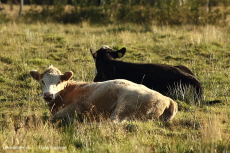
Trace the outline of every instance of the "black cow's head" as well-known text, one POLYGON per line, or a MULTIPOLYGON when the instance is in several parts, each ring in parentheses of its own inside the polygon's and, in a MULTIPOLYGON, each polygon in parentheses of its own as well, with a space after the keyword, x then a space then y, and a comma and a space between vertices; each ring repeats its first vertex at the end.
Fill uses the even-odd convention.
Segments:
POLYGON ((116 58, 120 58, 124 56, 126 52, 126 48, 121 48, 121 49, 116 51, 112 50, 109 46, 102 46, 99 50, 95 51, 91 49, 90 50, 90 51, 95 63, 95 75, 97 75, 98 64, 96 63, 101 62, 103 62, 116 59, 116 58))
POLYGON ((112 50, 109 46, 102 46, 99 50, 95 51, 94 51, 91 49, 90 49, 92 57, 93 57, 94 61, 99 60, 112 60, 118 58, 120 58, 124 56, 126 51, 126 48, 122 48, 122 49, 116 51, 112 50))

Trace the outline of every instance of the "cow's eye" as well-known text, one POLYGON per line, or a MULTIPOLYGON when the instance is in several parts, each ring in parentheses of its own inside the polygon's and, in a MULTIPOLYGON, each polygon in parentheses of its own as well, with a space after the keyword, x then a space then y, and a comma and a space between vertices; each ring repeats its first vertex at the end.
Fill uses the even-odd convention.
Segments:
POLYGON ((44 81, 42 79, 41 83, 44 85, 45 85, 44 81))

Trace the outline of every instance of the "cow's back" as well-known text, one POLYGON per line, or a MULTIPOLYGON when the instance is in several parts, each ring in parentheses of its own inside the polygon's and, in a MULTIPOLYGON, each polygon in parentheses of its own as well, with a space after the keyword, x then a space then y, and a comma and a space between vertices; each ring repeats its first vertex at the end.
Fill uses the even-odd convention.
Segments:
MULTIPOLYGON (((173 100, 161 94, 160 93, 150 89, 143 85, 134 83, 126 80, 120 79, 115 79, 117 80, 106 81, 106 84, 111 86, 113 91, 117 93, 116 102, 116 108, 114 111, 115 117, 118 113, 120 115, 116 116, 122 120, 123 120, 127 118, 139 119, 143 120, 144 119, 158 119, 163 115, 165 110, 166 110, 166 114, 164 116, 171 116, 166 119, 165 120, 173 118, 176 114, 177 106, 173 100), (175 111, 173 106, 171 105, 175 106, 175 111), (170 108, 168 111, 166 109, 170 108)), ((165 118, 167 117, 161 117, 161 118, 165 118)))
POLYGON ((179 85, 181 84, 186 85, 190 85, 194 87, 196 91, 198 98, 201 99, 202 95, 202 90, 201 86, 199 82, 192 74, 184 72, 184 71, 179 68, 167 65, 161 64, 146 64, 128 63, 120 61, 111 61, 110 65, 104 66, 103 69, 98 69, 98 74, 94 77, 94 82, 110 80, 117 79, 125 79, 134 82, 138 84, 142 84, 149 88, 157 91, 165 95, 169 94, 169 89, 171 89, 175 88, 175 85, 179 85))

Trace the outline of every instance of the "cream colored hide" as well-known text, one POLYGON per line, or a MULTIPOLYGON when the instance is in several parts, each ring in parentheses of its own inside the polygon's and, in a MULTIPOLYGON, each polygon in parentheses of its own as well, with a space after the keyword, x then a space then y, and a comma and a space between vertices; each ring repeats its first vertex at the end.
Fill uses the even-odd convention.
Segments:
MULTIPOLYGON (((54 120, 63 118, 70 117, 77 114, 86 116, 94 119, 98 117, 109 118, 114 122, 118 121, 138 119, 138 120, 155 119, 160 119, 164 121, 173 119, 177 112, 177 104, 171 99, 155 91, 151 90, 146 87, 142 85, 136 84, 126 80, 121 79, 105 81, 105 82, 92 83, 69 81, 70 75, 73 72, 66 72, 63 76, 62 74, 57 74, 50 70, 46 70, 43 74, 38 75, 34 75, 34 71, 30 72, 31 76, 36 80, 43 80, 47 89, 52 89, 49 86, 56 84, 58 90, 53 91, 51 90, 47 91, 53 93, 52 100, 49 99, 48 104, 54 120), (59 75, 59 79, 57 79, 57 75, 59 75), (41 79, 37 79, 40 75, 41 79), (63 80, 60 78, 66 78, 63 80), (51 81, 45 81, 47 80, 53 80, 51 81)), ((54 69, 55 72, 57 69, 53 67, 47 69, 54 69)))

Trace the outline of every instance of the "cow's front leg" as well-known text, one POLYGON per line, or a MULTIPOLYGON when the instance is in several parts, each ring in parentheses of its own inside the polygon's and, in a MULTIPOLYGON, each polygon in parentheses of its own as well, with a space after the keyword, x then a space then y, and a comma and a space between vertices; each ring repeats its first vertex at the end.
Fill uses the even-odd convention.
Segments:
POLYGON ((75 113, 74 113, 75 111, 74 106, 70 105, 71 106, 68 106, 59 111, 55 114, 53 115, 52 122, 56 122, 57 120, 61 119, 65 121, 69 121, 72 120, 75 113))
POLYGON ((125 109, 124 107, 125 103, 123 102, 119 103, 118 101, 118 104, 110 116, 111 121, 115 123, 124 121, 125 120, 129 119, 128 114, 130 113, 126 112, 125 113, 125 109))

